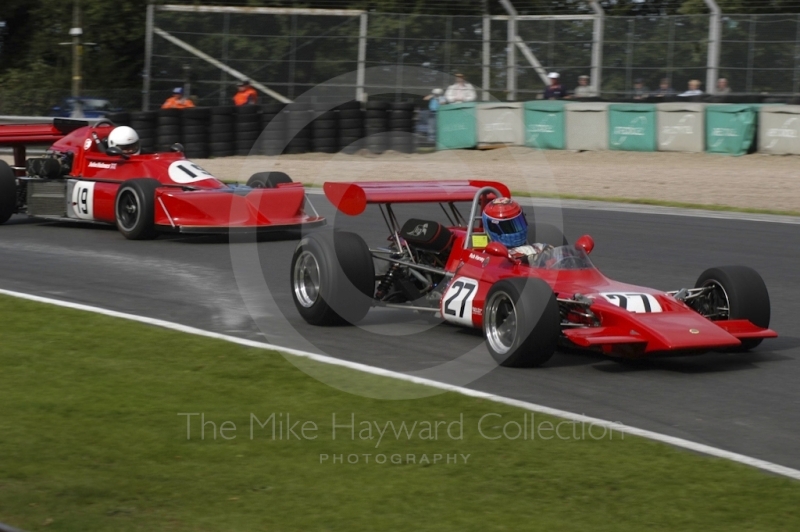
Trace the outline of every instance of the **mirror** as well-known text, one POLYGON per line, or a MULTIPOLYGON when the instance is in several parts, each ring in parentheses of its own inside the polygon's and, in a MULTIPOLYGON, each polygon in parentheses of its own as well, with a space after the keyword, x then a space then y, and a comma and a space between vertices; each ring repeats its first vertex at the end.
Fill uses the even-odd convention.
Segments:
POLYGON ((180 143, 175 143, 170 147, 170 151, 183 153, 184 151, 184 146, 180 143))
POLYGON ((492 242, 484 249, 489 255, 507 258, 509 257, 509 252, 506 246, 499 242, 492 242))
POLYGON ((575 246, 581 248, 585 251, 587 255, 591 253, 593 249, 595 244, 593 239, 589 234, 581 236, 575 243, 575 246))

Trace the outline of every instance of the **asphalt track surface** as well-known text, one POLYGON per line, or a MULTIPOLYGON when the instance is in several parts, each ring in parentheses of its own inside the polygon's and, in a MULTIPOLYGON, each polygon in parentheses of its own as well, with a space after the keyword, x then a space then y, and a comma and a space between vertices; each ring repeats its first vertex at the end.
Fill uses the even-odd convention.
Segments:
MULTIPOLYGON (((718 353, 623 364, 599 355, 559 351, 545 367, 533 369, 494 368, 467 387, 651 430, 800 469, 800 385, 800 275, 800 233, 796 224, 571 208, 562 210, 564 231, 570 241, 587 232, 595 238, 594 264, 610 278, 665 290, 691 286, 703 270, 714 265, 744 264, 757 269, 765 279, 772 301, 772 326, 782 337, 766 341, 751 353, 718 353)), ((292 304, 289 285, 289 263, 296 241, 266 238, 256 243, 204 237, 164 237, 148 242, 129 242, 112 227, 36 221, 17 216, 0 228, 0 287, 176 322, 213 331, 324 354, 397 371, 424 372, 474 350, 486 358, 481 334, 443 324, 409 335, 422 320, 397 311, 376 311, 370 317, 375 327, 315 328, 302 322, 292 304), (265 287, 278 306, 265 304, 265 287), (250 253, 258 262, 241 259, 250 253)), ((314 195, 314 204, 339 227, 358 229, 371 245, 380 245, 388 235, 376 209, 356 218, 336 217, 323 197, 314 195)), ((399 210, 400 217, 429 217, 434 211, 408 207, 399 210)))

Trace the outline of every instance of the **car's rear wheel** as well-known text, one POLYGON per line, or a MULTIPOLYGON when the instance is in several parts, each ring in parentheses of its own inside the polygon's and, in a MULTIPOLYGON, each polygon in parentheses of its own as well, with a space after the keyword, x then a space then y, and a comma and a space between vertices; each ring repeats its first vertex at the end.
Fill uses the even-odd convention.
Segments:
POLYGON ((5 161, 0 161, 0 224, 4 223, 17 211, 17 189, 16 178, 13 171, 5 161))
POLYGON ((313 325, 334 325, 359 322, 365 317, 372 303, 375 287, 374 263, 368 247, 362 238, 354 233, 340 232, 317 232, 304 237, 299 243, 293 255, 291 266, 291 287, 293 300, 298 311, 305 321, 313 325))
POLYGON ((292 179, 285 173, 281 172, 259 172, 252 175, 247 182, 247 186, 254 188, 276 188, 279 184, 292 183, 292 179))
MULTIPOLYGON (((768 328, 771 316, 771 307, 768 291, 762 277, 753 269, 743 266, 723 266, 709 269, 702 273, 696 282, 695 287, 708 289, 704 295, 691 301, 691 307, 712 321, 732 319, 746 319, 759 327, 768 328)), ((760 344, 763 339, 745 339, 737 350, 749 350, 760 344)))
POLYGON ((134 240, 154 239, 157 235, 154 219, 155 215, 155 192, 160 183, 155 179, 143 178, 130 180, 123 183, 118 190, 115 202, 115 215, 117 228, 127 239, 134 240))
POLYGON ((555 296, 549 285, 540 279, 532 278, 515 278, 499 281, 493 286, 487 295, 483 313, 483 330, 487 347, 491 355, 501 366, 514 367, 532 367, 541 365, 548 361, 555 351, 560 333, 560 316, 555 296))

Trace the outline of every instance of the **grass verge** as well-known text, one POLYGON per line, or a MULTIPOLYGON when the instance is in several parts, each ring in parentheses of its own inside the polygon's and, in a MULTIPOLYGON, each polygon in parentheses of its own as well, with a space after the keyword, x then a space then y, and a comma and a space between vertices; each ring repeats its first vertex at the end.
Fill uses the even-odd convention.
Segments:
MULTIPOLYGON (((535 414, 533 439, 514 439, 517 424, 531 426, 522 410, 450 393, 413 401, 377 401, 339 392, 303 374, 279 354, 96 315, 1 296, 0 301, 0 458, 0 521, 29 530, 477 530, 800 530, 800 484, 733 463, 712 459, 619 433, 589 436, 580 426, 561 426, 561 438, 554 435, 559 419, 535 414), (380 441, 376 426, 418 423, 410 437, 388 430, 380 441), (341 427, 333 439, 333 413, 341 425, 355 419, 355 433, 341 427), (287 439, 287 415, 296 435, 287 439), (438 428, 438 435, 425 431, 426 422, 438 428), (274 425, 259 426, 274 413, 274 425), (365 429, 372 421, 371 440, 365 429)), ((413 386, 409 384, 326 365, 326 370, 365 387, 413 386)))

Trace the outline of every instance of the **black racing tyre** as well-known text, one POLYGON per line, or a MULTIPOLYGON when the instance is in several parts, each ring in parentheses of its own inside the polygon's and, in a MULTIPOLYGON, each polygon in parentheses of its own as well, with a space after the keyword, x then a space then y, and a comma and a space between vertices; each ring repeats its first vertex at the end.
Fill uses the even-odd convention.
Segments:
POLYGON ((345 102, 338 105, 337 107, 340 111, 344 111, 361 110, 361 102, 354 100, 350 100, 352 101, 345 102))
POLYGON ((339 137, 361 137, 363 133, 363 129, 360 127, 356 128, 348 128, 339 130, 339 137))
POLYGON ((317 232, 304 237, 297 246, 292 258, 290 274, 290 285, 295 306, 303 319, 310 324, 325 326, 360 322, 364 318, 372 305, 375 286, 375 275, 373 259, 367 245, 361 237, 353 233, 338 232, 317 232))
POLYGON ((528 237, 528 244, 539 243, 545 243, 556 247, 570 244, 559 228, 553 225, 545 223, 532 223, 533 231, 529 230, 528 237))
POLYGON ((156 130, 156 125, 154 121, 131 121, 130 126, 139 133, 144 130, 156 130))
POLYGON ((165 136, 166 135, 178 135, 181 133, 181 129, 180 125, 159 125, 157 129, 157 134, 165 136))
POLYGON ((233 134, 234 129, 232 124, 211 124, 207 129, 211 134, 233 134))
POLYGON ((180 126, 182 120, 178 117, 162 117, 160 115, 156 121, 158 127, 180 126))
POLYGON ((313 139, 312 144, 315 149, 319 147, 338 147, 338 139, 334 137, 335 138, 325 138, 313 139))
POLYGON ((230 105, 228 106, 221 106, 213 107, 209 110, 212 116, 217 115, 232 115, 237 107, 230 105))
POLYGON ((184 125, 181 130, 184 135, 190 135, 205 134, 209 129, 207 125, 184 125))
POLYGON ((196 120, 207 119, 210 114, 210 108, 206 107, 195 107, 193 108, 189 108, 183 109, 182 115, 185 120, 189 119, 196 120))
POLYGON ((209 142, 215 143, 228 142, 234 142, 234 134, 231 132, 219 132, 213 131, 209 136, 209 142))
POLYGON ((415 105, 413 101, 401 101, 399 102, 392 102, 389 108, 395 111, 406 111, 406 112, 414 110, 415 105))
POLYGON ((157 180, 149 178, 127 180, 120 186, 117 192, 115 202, 115 217, 118 230, 129 240, 142 240, 155 238, 157 234, 154 222, 155 208, 155 193, 160 184, 157 180))
POLYGON ((288 146, 284 149, 283 153, 288 154, 302 154, 310 152, 310 147, 307 145, 303 145, 301 146, 288 146))
POLYGON ((235 136, 235 141, 253 141, 259 137, 260 133, 259 131, 248 131, 244 132, 238 132, 235 136))
POLYGON ((115 113, 110 113, 105 116, 106 119, 109 120, 118 126, 128 126, 130 123, 130 113, 126 112, 119 112, 115 113))
POLYGON ((387 111, 383 110, 367 110, 364 115, 366 119, 388 119, 389 116, 387 111))
POLYGON ((339 119, 339 129, 360 129, 363 124, 363 120, 360 118, 350 118, 346 119, 339 119))
POLYGON ((413 112, 404 110, 392 110, 388 112, 388 117, 393 120, 404 119, 411 119, 413 116, 413 112))
POLYGON ((267 141, 279 141, 283 142, 286 137, 286 131, 272 131, 268 130, 263 132, 259 137, 267 141))
POLYGON ((234 146, 232 141, 228 141, 224 142, 211 142, 208 144, 210 151, 214 152, 215 151, 225 151, 232 150, 234 146))
MULTIPOLYGON (((711 286, 711 291, 704 297, 694 299, 691 306, 701 314, 712 320, 725 319, 745 319, 757 326, 765 328, 769 327, 771 316, 771 305, 768 291, 762 278, 754 269, 744 266, 724 266, 709 269, 702 273, 695 284, 697 288, 711 286), (726 314, 725 308, 729 309, 726 314)), ((760 344, 763 339, 747 339, 742 341, 741 346, 733 350, 740 351, 745 351, 753 348, 760 344)))
POLYGON ((297 130, 293 130, 291 129, 287 131, 287 137, 292 141, 302 141, 307 142, 311 137, 311 131, 305 129, 297 130))
POLYGON ((368 111, 371 110, 385 110, 389 108, 390 103, 385 101, 369 101, 365 103, 365 107, 368 111))
POLYGON ((327 110, 321 109, 315 111, 314 116, 315 120, 336 120, 338 116, 337 112, 333 110, 327 110))
POLYGON ((246 184, 248 187, 257 188, 275 188, 280 184, 289 183, 293 182, 289 175, 283 172, 276 172, 259 172, 252 175, 248 180, 246 184))
POLYGON ((131 121, 153 122, 158 115, 158 111, 139 111, 130 113, 131 121))
POLYGON ((560 315, 556 298, 551 288, 545 281, 535 278, 510 278, 495 283, 488 292, 483 311, 483 330, 487 348, 499 365, 509 367, 535 367, 543 364, 551 358, 556 349, 560 331, 560 315))
POLYGON ((336 129, 338 121, 335 119, 318 119, 313 122, 313 126, 314 130, 325 130, 336 129))
POLYGON ((166 109, 160 109, 156 111, 157 115, 159 119, 164 118, 178 118, 179 120, 180 114, 180 110, 175 108, 168 108, 166 109))
POLYGON ((235 144, 235 149, 238 155, 248 155, 252 150, 254 145, 254 141, 237 141, 235 144))
POLYGON ((389 124, 390 129, 396 130, 407 131, 411 131, 413 127, 413 120, 409 119, 391 119, 389 124))
POLYGON ((279 103, 273 103, 269 104, 265 104, 261 106, 262 112, 266 114, 274 114, 282 112, 285 108, 287 104, 279 103))
POLYGON ((210 153, 208 149, 205 148, 189 150, 191 149, 186 148, 184 154, 187 159, 204 159, 208 158, 210 153))
POLYGON ((146 128, 138 128, 131 126, 136 131, 140 138, 140 140, 146 138, 154 138, 157 133, 157 129, 148 127, 146 128))
POLYGON ((17 210, 17 181, 14 172, 5 161, 0 160, 0 224, 5 223, 17 210))
POLYGON ((363 112, 359 109, 347 109, 345 110, 340 110, 338 116, 339 120, 348 119, 359 119, 363 118, 363 112))
POLYGON ((382 119, 367 118, 364 122, 364 126, 367 128, 388 128, 388 120, 382 119))
POLYGON ((186 146, 193 144, 200 144, 205 145, 208 140, 208 136, 205 134, 188 135, 184 134, 182 137, 182 143, 186 146))
POLYGON ((334 146, 314 146, 312 151, 318 153, 338 153, 339 150, 337 145, 332 145, 334 146))
POLYGON ((247 105, 236 106, 236 114, 241 115, 252 115, 256 114, 260 111, 260 107, 257 105, 251 104, 247 105))
POLYGON ((238 131, 261 131, 261 125, 260 121, 249 121, 247 122, 237 122, 234 128, 238 131))
POLYGON ((211 124, 231 125, 234 123, 233 116, 229 115, 211 115, 210 120, 211 124))

